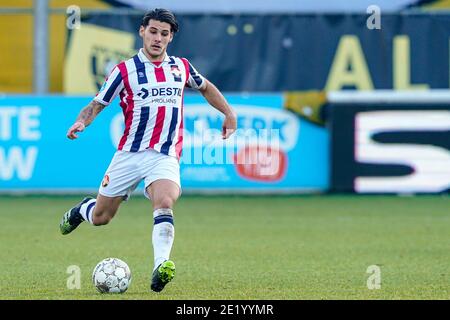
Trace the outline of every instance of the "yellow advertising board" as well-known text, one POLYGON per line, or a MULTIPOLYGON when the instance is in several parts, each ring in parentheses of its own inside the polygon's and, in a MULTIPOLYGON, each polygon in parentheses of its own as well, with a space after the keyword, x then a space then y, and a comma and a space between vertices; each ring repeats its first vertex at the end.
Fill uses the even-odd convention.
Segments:
POLYGON ((134 35, 130 33, 83 23, 79 29, 73 30, 64 65, 64 71, 63 80, 65 93, 78 94, 92 94, 98 91, 106 77, 115 65, 121 61, 129 58, 135 54, 134 44, 135 40, 134 35))
MULTIPOLYGON (((33 10, 35 1, 31 0, 0 0, 0 71, 0 92, 11 93, 29 93, 33 92, 33 61, 34 57, 33 46, 34 27, 33 14, 33 10), (5 8, 10 9, 29 9, 29 12, 13 13, 6 13, 5 8)), ((67 18, 65 9, 72 5, 78 6, 82 12, 86 9, 106 9, 112 7, 106 1, 98 0, 49 0, 48 5, 50 9, 63 9, 62 11, 56 12, 50 12, 48 19, 48 45, 49 55, 48 59, 49 69, 49 92, 62 92, 63 86, 62 82, 63 70, 63 65, 67 33, 66 22, 67 18)))

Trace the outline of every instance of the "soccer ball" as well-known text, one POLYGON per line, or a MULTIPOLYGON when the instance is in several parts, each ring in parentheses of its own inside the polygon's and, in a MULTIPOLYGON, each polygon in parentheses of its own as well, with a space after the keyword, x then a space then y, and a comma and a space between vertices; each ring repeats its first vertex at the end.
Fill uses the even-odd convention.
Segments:
POLYGON ((125 262, 117 258, 106 258, 97 264, 93 271, 92 278, 93 283, 99 292, 104 293, 124 293, 128 288, 132 280, 130 268, 128 266, 125 262))

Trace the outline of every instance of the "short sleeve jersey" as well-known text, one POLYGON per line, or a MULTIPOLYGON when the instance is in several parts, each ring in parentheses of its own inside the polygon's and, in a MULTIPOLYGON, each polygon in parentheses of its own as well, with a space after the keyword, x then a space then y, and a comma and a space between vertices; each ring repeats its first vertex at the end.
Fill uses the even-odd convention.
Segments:
POLYGON ((150 62, 141 49, 135 56, 115 66, 100 90, 94 100, 104 105, 110 104, 116 96, 119 96, 125 122, 124 132, 119 142, 118 149, 131 152, 136 152, 151 148, 161 153, 180 158, 182 149, 183 135, 183 98, 185 86, 195 89, 202 89, 206 82, 204 77, 191 65, 187 59, 167 55, 160 65, 150 62))

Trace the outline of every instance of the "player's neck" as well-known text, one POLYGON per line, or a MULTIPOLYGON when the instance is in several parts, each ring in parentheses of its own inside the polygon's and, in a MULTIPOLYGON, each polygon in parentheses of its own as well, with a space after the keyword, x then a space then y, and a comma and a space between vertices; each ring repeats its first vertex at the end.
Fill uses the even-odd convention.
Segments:
POLYGON ((150 62, 155 63, 161 63, 164 59, 166 54, 165 50, 161 55, 155 56, 153 56, 148 53, 145 49, 145 48, 141 51, 143 51, 144 55, 148 58, 150 62))

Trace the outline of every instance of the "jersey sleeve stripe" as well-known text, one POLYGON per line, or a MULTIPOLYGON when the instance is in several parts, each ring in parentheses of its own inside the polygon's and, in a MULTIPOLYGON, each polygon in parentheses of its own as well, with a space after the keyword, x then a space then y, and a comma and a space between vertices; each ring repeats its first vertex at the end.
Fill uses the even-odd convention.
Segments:
POLYGON ((186 80, 185 85, 189 85, 188 84, 189 77, 190 65, 186 58, 181 58, 182 61, 185 67, 186 75, 186 80))
POLYGON ((201 86, 203 81, 202 80, 201 78, 189 62, 189 70, 190 74, 196 83, 199 88, 201 86))
POLYGON ((173 109, 172 107, 172 115, 169 130, 167 137, 167 141, 162 145, 161 149, 161 153, 165 154, 169 154, 169 149, 172 143, 175 132, 176 126, 178 122, 178 108, 174 107, 173 109))
POLYGON ((113 95, 117 89, 119 85, 122 81, 122 77, 120 71, 112 83, 109 87, 104 96, 103 101, 107 102, 111 102, 111 99, 113 95))

